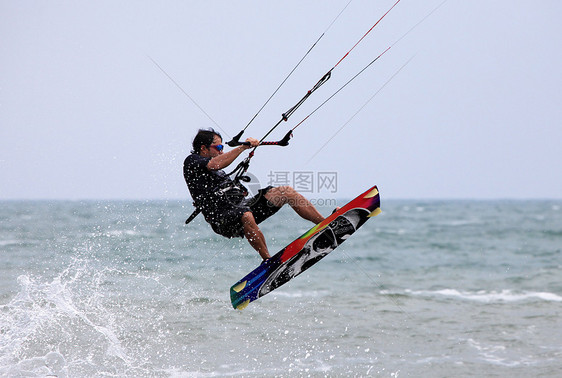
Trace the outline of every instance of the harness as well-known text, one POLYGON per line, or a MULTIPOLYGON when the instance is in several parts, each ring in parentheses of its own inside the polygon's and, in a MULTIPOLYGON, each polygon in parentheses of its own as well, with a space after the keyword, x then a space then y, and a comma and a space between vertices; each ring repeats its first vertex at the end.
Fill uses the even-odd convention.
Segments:
MULTIPOLYGON (((248 195, 248 189, 239 183, 231 182, 224 186, 219 186, 210 191, 212 196, 216 196, 223 197, 230 196, 233 198, 236 196, 242 196, 242 199, 248 195)), ((203 208, 194 198, 193 205, 195 209, 187 219, 186 218, 185 224, 187 225, 196 218, 198 214, 202 212, 203 208)))

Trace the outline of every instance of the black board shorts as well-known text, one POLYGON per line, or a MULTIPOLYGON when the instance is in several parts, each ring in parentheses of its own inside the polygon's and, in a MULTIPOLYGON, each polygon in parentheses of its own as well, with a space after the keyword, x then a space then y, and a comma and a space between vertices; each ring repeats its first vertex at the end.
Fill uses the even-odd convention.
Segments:
POLYGON ((225 211, 221 215, 220 220, 212 222, 210 222, 211 226, 216 233, 229 238, 240 237, 244 237, 243 225, 241 219, 243 214, 250 211, 253 215, 257 224, 262 222, 277 212, 280 208, 268 201, 265 197, 265 194, 274 186, 269 186, 259 190, 255 196, 244 200, 240 203, 225 211))

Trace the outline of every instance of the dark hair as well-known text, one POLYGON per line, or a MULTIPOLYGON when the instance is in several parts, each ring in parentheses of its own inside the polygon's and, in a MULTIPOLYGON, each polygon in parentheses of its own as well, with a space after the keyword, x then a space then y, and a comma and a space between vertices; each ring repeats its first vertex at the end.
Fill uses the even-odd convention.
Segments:
POLYGON ((213 140, 215 135, 222 139, 221 135, 213 129, 209 128, 210 129, 199 129, 194 139, 192 144, 193 148, 192 153, 199 154, 201 151, 201 147, 204 146, 208 147, 213 144, 213 140))

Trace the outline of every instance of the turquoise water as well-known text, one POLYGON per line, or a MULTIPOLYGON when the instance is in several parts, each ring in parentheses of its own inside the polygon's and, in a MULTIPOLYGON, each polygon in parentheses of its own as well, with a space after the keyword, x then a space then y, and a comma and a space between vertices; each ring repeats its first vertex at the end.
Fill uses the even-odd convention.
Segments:
MULTIPOLYGON (((200 217, 187 227, 182 223, 192 210, 187 202, 148 201, 144 202, 0 202, 0 376, 42 376, 76 377, 97 376, 203 377, 222 376, 382 376, 395 377, 508 376, 512 377, 557 376, 562 370, 562 201, 385 201, 382 193, 382 214, 366 223, 350 240, 299 277, 240 311, 231 309, 229 287, 261 262, 245 240, 218 238, 200 217)), ((311 226, 285 208, 262 226, 272 252, 276 252, 311 226)))

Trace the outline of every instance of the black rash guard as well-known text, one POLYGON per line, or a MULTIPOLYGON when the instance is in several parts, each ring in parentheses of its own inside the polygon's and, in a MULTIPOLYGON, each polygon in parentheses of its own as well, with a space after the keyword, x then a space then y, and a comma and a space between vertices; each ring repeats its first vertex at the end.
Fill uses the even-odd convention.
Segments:
POLYGON ((201 156, 197 154, 191 154, 185 159, 183 171, 185 180, 191 195, 197 207, 201 209, 206 220, 210 223, 220 223, 225 213, 239 206, 247 194, 242 186, 235 186, 234 183, 226 173, 222 170, 208 170, 207 165, 212 158, 201 156))
POLYGON ((248 191, 241 185, 236 185, 223 170, 210 170, 206 167, 211 159, 197 154, 191 154, 185 159, 183 169, 184 177, 193 200, 215 232, 226 237, 243 237, 243 227, 241 221, 242 215, 249 211, 253 213, 256 223, 260 223, 277 212, 280 208, 272 204, 265 198, 265 194, 273 187, 261 188, 253 198, 246 198, 248 191))

